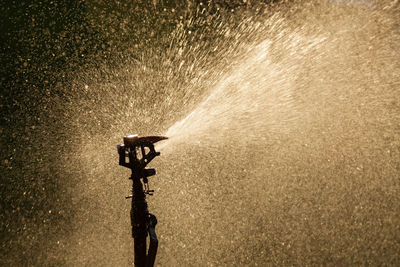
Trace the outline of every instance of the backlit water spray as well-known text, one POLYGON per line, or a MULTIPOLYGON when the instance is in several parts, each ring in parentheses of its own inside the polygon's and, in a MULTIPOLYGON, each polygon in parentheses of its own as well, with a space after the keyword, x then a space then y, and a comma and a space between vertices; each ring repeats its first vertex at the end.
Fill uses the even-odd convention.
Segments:
POLYGON ((399 4, 395 1, 374 2, 370 1, 297 1, 289 3, 285 2, 272 8, 209 14, 197 13, 177 25, 170 35, 161 37, 159 42, 169 45, 149 48, 136 58, 115 55, 115 65, 101 64, 78 74, 65 93, 67 99, 65 129, 70 141, 67 151, 62 155, 63 169, 70 179, 67 187, 72 196, 69 208, 75 211, 69 231, 48 241, 57 243, 57 247, 47 252, 50 258, 69 265, 130 266, 133 260, 129 216, 130 203, 123 198, 130 188, 129 173, 118 167, 118 156, 115 146, 126 135, 136 133, 143 135, 166 135, 170 139, 156 144, 162 155, 152 163, 159 174, 149 179, 150 186, 157 192, 149 200, 149 207, 158 219, 159 249, 156 266, 218 266, 361 265, 399 264, 400 243, 400 93, 400 52, 399 4))
POLYGON ((113 73, 110 83, 87 85, 103 104, 99 108, 103 116, 113 116, 120 121, 109 125, 110 131, 98 132, 82 145, 77 155, 89 180, 82 180, 76 190, 78 197, 83 195, 90 200, 103 199, 85 206, 79 219, 90 218, 96 208, 103 211, 72 235, 71 257, 83 262, 114 262, 119 265, 130 264, 131 251, 128 214, 129 204, 122 199, 128 187, 127 174, 117 169, 115 145, 123 135, 130 133, 167 135, 171 138, 159 146, 163 156, 155 163, 159 174, 149 180, 156 192, 149 202, 150 208, 158 215, 160 247, 157 262, 161 265, 272 265, 341 263, 345 264, 398 262, 399 234, 399 191, 399 60, 399 34, 392 11, 383 8, 326 3, 289 5, 280 9, 273 15, 257 17, 245 13, 234 29, 228 22, 214 27, 222 37, 207 41, 200 46, 190 43, 193 33, 201 40, 201 32, 188 33, 185 27, 177 28, 171 37, 170 48, 159 56, 149 53, 139 62, 132 62, 113 73))

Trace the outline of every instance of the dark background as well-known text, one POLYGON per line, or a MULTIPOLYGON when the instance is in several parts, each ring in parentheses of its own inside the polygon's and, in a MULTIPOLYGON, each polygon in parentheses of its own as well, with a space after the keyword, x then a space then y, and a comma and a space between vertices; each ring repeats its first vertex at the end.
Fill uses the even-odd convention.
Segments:
MULTIPOLYGON (((226 36, 216 29, 220 21, 228 30, 235 29, 243 14, 250 13, 253 22, 276 1, 184 1, 178 0, 100 1, 10 1, 1 3, 0 100, 1 165, 0 266, 44 266, 105 264, 110 255, 119 263, 132 258, 128 246, 132 244, 129 234, 128 203, 121 197, 129 182, 114 160, 115 146, 126 129, 134 129, 141 134, 163 133, 195 107, 203 92, 194 86, 186 97, 190 75, 204 69, 224 69, 224 52, 214 51, 214 45, 238 36, 226 36), (170 51, 170 41, 186 41, 183 47, 201 46, 201 53, 186 54, 184 59, 206 54, 192 73, 177 71, 175 80, 163 88, 165 73, 160 62, 170 60, 174 72, 182 60, 173 58, 181 46, 174 45, 170 51), (170 95, 174 102, 158 110, 150 100, 158 96, 165 102, 170 95), (128 98, 144 100, 133 108, 126 108, 128 98), (112 127, 121 124, 126 128, 110 134, 112 127), (182 38, 170 35, 190 32, 199 32, 182 38), (122 66, 137 68, 136 77, 122 66), (129 93, 121 106, 116 98, 129 93), (137 81, 137 92, 128 84, 137 81), (142 73, 140 67, 152 66, 142 73), (188 28, 174 32, 178 26, 188 28)), ((159 228, 164 235, 160 258, 171 264, 182 262, 215 262, 229 264, 316 265, 336 264, 347 265, 397 263, 399 243, 399 134, 398 67, 397 54, 399 26, 395 20, 398 9, 366 7, 357 0, 355 6, 337 5, 327 12, 316 1, 292 1, 307 3, 291 9, 293 18, 283 35, 276 35, 270 52, 276 66, 289 67, 284 76, 289 82, 294 74, 293 95, 299 112, 298 129, 287 136, 269 136, 261 147, 259 141, 245 145, 243 161, 239 165, 233 140, 243 136, 220 131, 217 123, 215 130, 225 142, 207 144, 203 147, 181 146, 182 153, 158 160, 157 169, 166 179, 161 182, 162 192, 150 202, 160 219, 167 218, 159 228), (308 39, 298 41, 297 34, 313 41, 326 38, 322 45, 307 53, 308 39), (227 194, 214 194, 216 189, 227 194), (289 70, 294 66, 300 73, 289 70), (174 259, 176 253, 183 258, 174 259)), ((246 43, 245 31, 238 30, 240 43, 246 43)), ((241 130, 252 132, 254 125, 250 123, 241 130)), ((326 1, 330 3, 342 3, 347 1, 326 1)))

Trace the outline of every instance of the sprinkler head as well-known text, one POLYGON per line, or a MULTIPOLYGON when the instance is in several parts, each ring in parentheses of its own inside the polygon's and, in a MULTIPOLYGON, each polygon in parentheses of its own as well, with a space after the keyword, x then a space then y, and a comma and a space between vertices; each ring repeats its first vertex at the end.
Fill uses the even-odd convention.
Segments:
POLYGON ((132 135, 128 135, 123 138, 124 144, 117 145, 118 152, 119 156, 119 165, 130 168, 137 175, 143 177, 150 176, 156 174, 150 170, 143 170, 146 166, 152 159, 160 154, 160 152, 156 152, 154 147, 154 143, 164 140, 169 138, 162 136, 150 136, 140 137, 136 134, 132 135))

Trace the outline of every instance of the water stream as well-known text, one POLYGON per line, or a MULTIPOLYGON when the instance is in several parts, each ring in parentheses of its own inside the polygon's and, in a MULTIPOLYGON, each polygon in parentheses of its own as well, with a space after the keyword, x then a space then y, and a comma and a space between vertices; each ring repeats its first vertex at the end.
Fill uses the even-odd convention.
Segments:
POLYGON ((399 235, 399 209, 393 204, 399 201, 399 65, 398 60, 399 37, 394 17, 377 8, 341 5, 326 3, 291 6, 296 12, 283 9, 273 15, 257 18, 245 14, 236 29, 227 24, 217 29, 224 38, 207 41, 206 51, 184 42, 188 35, 183 27, 177 29, 170 50, 156 58, 144 58, 141 62, 115 69, 111 83, 89 85, 99 96, 104 113, 117 113, 118 122, 110 124, 111 130, 87 137, 76 154, 88 179, 80 181, 75 192, 77 198, 84 196, 91 201, 76 218, 84 223, 70 237, 68 250, 71 262, 111 262, 118 265, 131 264, 132 247, 129 230, 129 203, 122 198, 129 188, 128 173, 118 167, 115 146, 126 133, 163 134, 171 138, 159 146, 162 156, 153 162, 159 174, 150 180, 156 192, 149 200, 150 210, 158 216, 160 245, 158 264, 170 266, 185 265, 271 265, 343 263, 382 263, 397 253, 399 235), (217 53, 210 57, 208 49, 217 53))

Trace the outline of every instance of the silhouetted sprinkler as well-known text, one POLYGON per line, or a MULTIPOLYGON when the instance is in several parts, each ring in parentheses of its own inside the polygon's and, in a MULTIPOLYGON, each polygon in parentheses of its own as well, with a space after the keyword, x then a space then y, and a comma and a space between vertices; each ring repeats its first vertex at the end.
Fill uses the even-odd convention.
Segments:
POLYGON ((137 135, 130 135, 123 138, 124 144, 117 145, 119 156, 119 165, 130 168, 132 172, 130 179, 133 181, 132 190, 132 195, 126 196, 127 199, 132 197, 131 214, 132 236, 134 240, 134 262, 137 267, 153 266, 155 261, 158 245, 158 241, 155 230, 157 220, 154 215, 149 213, 146 200, 146 194, 152 195, 154 191, 149 189, 148 182, 148 177, 156 174, 155 169, 146 169, 147 164, 153 159, 161 153, 155 151, 154 144, 159 141, 167 139, 167 137, 159 136, 154 136, 140 137, 137 135), (150 239, 148 252, 146 252, 146 243, 147 235, 149 235, 150 239))

